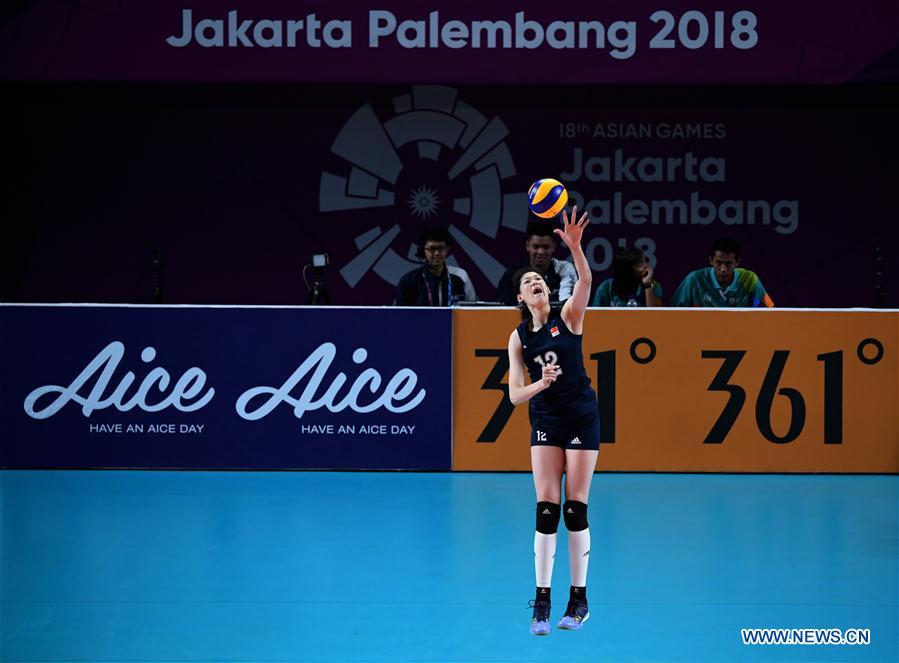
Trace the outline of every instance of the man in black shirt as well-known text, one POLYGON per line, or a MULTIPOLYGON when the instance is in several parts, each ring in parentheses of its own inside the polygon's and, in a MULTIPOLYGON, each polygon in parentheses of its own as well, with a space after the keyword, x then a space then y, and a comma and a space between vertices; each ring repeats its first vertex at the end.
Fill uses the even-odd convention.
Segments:
POLYGON ((424 265, 405 274, 397 286, 395 304, 402 306, 450 306, 461 301, 476 301, 476 295, 467 273, 464 269, 445 264, 452 245, 452 238, 445 228, 424 227, 421 232, 418 242, 418 257, 424 259, 424 265))
POLYGON ((553 232, 555 225, 546 221, 535 221, 528 225, 526 240, 527 259, 510 267, 503 275, 499 283, 496 294, 496 301, 509 306, 517 306, 517 292, 512 283, 512 277, 519 269, 527 267, 540 274, 550 290, 550 302, 566 301, 571 295, 578 276, 572 263, 552 257, 556 247, 556 236, 553 232))

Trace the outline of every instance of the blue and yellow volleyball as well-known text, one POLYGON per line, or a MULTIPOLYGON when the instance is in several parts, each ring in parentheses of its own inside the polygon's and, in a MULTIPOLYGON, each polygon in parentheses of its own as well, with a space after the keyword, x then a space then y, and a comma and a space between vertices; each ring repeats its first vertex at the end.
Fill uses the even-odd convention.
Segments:
POLYGON ((561 212, 568 202, 568 194, 564 185, 556 179, 545 178, 534 182, 528 191, 529 206, 532 213, 541 218, 553 218, 561 212))

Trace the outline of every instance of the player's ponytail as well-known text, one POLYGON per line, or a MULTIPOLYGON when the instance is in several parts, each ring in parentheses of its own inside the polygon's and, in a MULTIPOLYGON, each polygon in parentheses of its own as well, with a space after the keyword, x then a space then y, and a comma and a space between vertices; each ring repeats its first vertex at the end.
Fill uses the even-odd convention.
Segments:
POLYGON ((519 302, 518 306, 521 316, 521 320, 529 322, 533 319, 530 310, 524 302, 519 302))

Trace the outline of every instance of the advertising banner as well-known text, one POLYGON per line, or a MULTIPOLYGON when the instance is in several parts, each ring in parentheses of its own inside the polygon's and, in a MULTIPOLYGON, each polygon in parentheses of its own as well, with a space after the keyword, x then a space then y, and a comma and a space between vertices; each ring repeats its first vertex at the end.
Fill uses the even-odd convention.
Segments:
MULTIPOLYGON (((583 341, 585 367, 597 392, 597 406, 601 420, 600 471, 800 472, 899 473, 899 343, 899 312, 608 309, 587 311, 583 341)), ((508 338, 520 319, 517 310, 476 311, 463 309, 454 315, 454 470, 529 470, 530 465, 527 405, 513 407, 508 399, 508 338)))
POLYGON ((897 72, 887 55, 896 47, 897 5, 889 0, 821 2, 793 0, 787 5, 771 0, 736 3, 701 0, 690 2, 593 2, 578 0, 559 5, 500 0, 489 3, 417 3, 408 1, 326 3, 319 0, 236 0, 226 3, 203 0, 149 0, 125 2, 60 2, 56 0, 18 0, 7 3, 0 16, 0 76, 7 78, 58 80, 281 81, 314 81, 524 83, 814 83, 842 82, 853 78, 887 80, 897 72))
POLYGON ((0 305, 0 467, 134 468, 225 468, 422 469, 450 469, 451 390, 450 317, 449 310, 285 308, 198 308, 59 306, 31 307, 0 305))

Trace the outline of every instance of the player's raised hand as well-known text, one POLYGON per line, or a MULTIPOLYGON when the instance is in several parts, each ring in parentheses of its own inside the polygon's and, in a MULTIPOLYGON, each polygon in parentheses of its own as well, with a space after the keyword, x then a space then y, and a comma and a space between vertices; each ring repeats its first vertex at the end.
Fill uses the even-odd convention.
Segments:
POLYGON ((570 220, 565 210, 562 211, 563 229, 554 229, 554 233, 558 235, 569 249, 580 244, 584 228, 589 224, 589 220, 585 211, 578 220, 577 215, 577 207, 573 206, 570 220))

